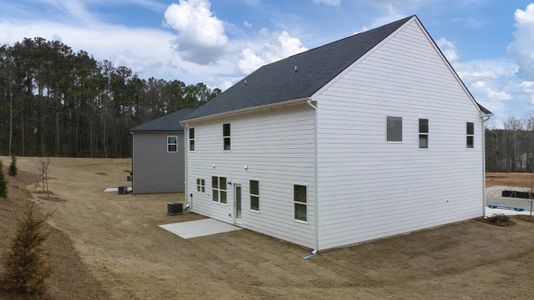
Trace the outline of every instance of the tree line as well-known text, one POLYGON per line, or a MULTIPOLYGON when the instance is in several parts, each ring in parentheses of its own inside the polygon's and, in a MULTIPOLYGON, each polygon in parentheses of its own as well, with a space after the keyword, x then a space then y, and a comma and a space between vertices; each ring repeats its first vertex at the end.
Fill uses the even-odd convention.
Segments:
POLYGON ((204 83, 188 84, 178 80, 166 80, 153 78, 142 79, 129 68, 124 66, 115 66, 108 60, 99 61, 84 50, 75 52, 67 45, 59 41, 51 41, 40 38, 27 38, 17 43, 0 45, 0 154, 8 155, 33 156, 104 157, 126 157, 131 155, 131 138, 129 134, 129 128, 185 107, 195 107, 205 103, 220 93, 220 89, 210 89, 204 83))
POLYGON ((522 120, 513 117, 504 122, 502 129, 486 129, 485 141, 486 147, 486 170, 497 172, 534 172, 534 113, 522 120))

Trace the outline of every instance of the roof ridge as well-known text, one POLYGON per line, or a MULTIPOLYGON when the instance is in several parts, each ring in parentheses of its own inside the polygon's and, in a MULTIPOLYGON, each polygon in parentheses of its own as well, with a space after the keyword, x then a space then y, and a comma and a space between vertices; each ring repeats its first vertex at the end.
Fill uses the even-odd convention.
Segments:
MULTIPOLYGON (((374 28, 354 34, 345 37, 325 44, 312 48, 302 52, 296 53, 290 56, 284 58, 261 66, 259 69, 265 66, 266 66, 297 56, 317 50, 348 39, 356 37, 362 34, 368 33, 382 28, 390 25, 396 23, 400 23, 405 22, 410 19, 417 16, 414 14, 409 16, 374 28)), ((249 76, 247 74, 247 76, 245 78, 249 76)))

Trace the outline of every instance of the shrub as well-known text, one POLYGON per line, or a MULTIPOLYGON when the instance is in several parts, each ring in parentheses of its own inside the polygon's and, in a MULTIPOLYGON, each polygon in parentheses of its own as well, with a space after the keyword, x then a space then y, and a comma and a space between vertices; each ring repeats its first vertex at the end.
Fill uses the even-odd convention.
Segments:
POLYGON ((12 241, 10 247, 3 257, 5 272, 3 279, 3 286, 10 291, 36 295, 43 295, 46 290, 46 283, 45 281, 49 274, 49 270, 46 257, 43 251, 43 243, 47 238, 49 233, 44 231, 43 226, 49 214, 39 218, 36 206, 32 202, 28 202, 23 218, 18 218, 18 225, 16 235, 12 241))
POLYGON ((16 160, 17 160, 15 155, 13 154, 11 159, 11 163, 8 169, 8 174, 11 176, 16 176, 18 171, 16 164, 16 160))
POLYGON ((7 177, 6 179, 3 172, 3 168, 1 160, 0 163, 0 197, 8 198, 7 197, 8 192, 7 183, 7 177))

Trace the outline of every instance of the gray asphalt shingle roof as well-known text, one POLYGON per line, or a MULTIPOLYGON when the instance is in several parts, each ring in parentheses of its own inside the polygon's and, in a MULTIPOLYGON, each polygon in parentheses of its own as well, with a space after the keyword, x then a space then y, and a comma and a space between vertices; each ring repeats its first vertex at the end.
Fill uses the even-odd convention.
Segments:
MULTIPOLYGON (((410 16, 368 31, 359 33, 348 37, 283 59, 263 66, 190 114, 186 119, 193 119, 233 111, 267 105, 294 99, 310 97, 348 67, 414 16, 410 16)), ((485 113, 491 112, 479 105, 485 113)))
POLYGON ((143 131, 183 131, 183 126, 179 123, 195 110, 194 108, 184 108, 177 111, 147 122, 137 126, 130 129, 130 131, 134 132, 143 131))

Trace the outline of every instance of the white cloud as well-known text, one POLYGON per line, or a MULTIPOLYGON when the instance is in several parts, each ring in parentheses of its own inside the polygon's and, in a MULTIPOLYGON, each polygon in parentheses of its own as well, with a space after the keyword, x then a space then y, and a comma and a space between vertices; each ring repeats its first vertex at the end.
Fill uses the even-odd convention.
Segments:
POLYGON ((455 44, 455 43, 452 42, 444 38, 439 38, 436 42, 439 47, 449 62, 453 63, 457 61, 459 57, 458 50, 455 44))
POLYGON ((313 3, 316 4, 321 4, 330 6, 339 7, 341 4, 341 0, 313 0, 313 3))
POLYGON ((483 93, 486 97, 487 99, 494 100, 511 100, 512 96, 509 94, 503 91, 497 91, 489 87, 487 83, 483 81, 475 81, 471 86, 476 89, 483 93))
POLYGON ((514 14, 515 20, 515 25, 516 29, 514 33, 514 41, 510 44, 508 49, 519 65, 519 76, 526 80, 534 80, 534 3, 532 3, 527 6, 525 10, 517 9, 514 14))
POLYGON ((238 63, 238 70, 243 74, 248 74, 263 65, 307 50, 307 48, 303 47, 301 42, 298 38, 291 36, 288 32, 284 31, 280 33, 274 34, 263 28, 260 32, 260 40, 249 44, 246 48, 241 51, 241 57, 238 63))
POLYGON ((252 27, 252 23, 246 20, 243 22, 243 25, 248 28, 251 28, 252 27))
POLYGON ((178 33, 178 38, 175 42, 176 47, 184 59, 201 64, 213 63, 223 54, 228 42, 228 38, 225 33, 223 22, 214 15, 210 9, 211 3, 207 0, 180 0, 179 4, 171 4, 165 12, 165 22, 178 33))
POLYGON ((489 80, 493 80, 505 77, 512 77, 517 73, 518 67, 514 62, 504 59, 490 59, 486 60, 473 60, 465 62, 456 61, 452 62, 457 72, 462 79, 468 81, 489 80))

